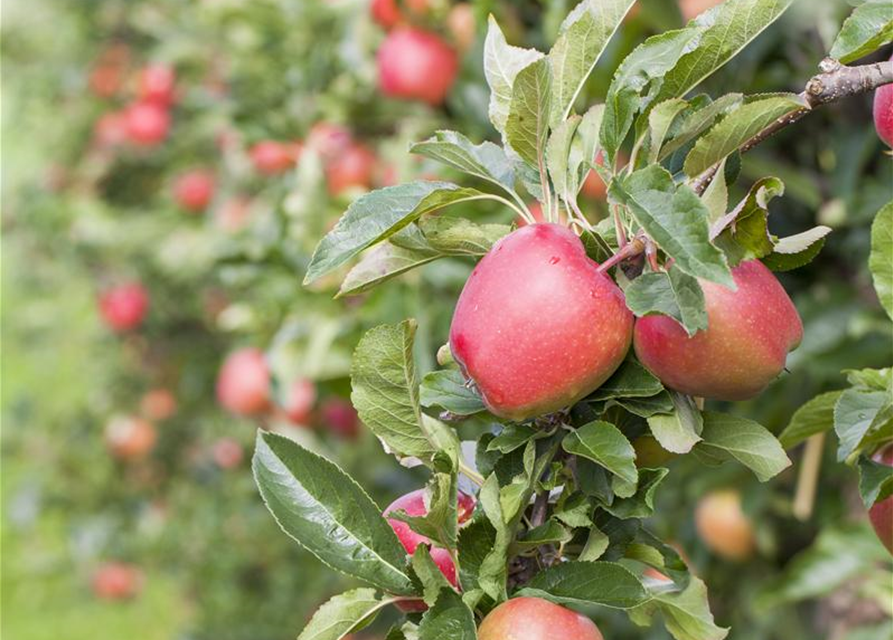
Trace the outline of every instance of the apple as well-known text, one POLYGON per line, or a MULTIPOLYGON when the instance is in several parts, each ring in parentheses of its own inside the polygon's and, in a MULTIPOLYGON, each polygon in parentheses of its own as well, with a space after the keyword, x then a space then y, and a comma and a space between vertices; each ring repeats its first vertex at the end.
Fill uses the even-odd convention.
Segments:
POLYGON ((216 393, 219 404, 234 414, 247 416, 267 412, 270 404, 270 373, 263 352, 255 348, 242 348, 230 354, 222 365, 217 378, 216 393))
POLYGON ((100 295, 98 304, 101 316, 108 327, 117 332, 125 332, 139 327, 145 319, 149 306, 149 296, 144 286, 138 282, 130 282, 115 286, 106 290, 100 295))
POLYGON ((140 404, 141 413, 146 418, 152 421, 163 421, 168 419, 176 413, 177 409, 177 401, 174 395, 169 389, 163 388, 157 388, 146 392, 142 397, 140 404))
POLYGON ((293 423, 301 425, 309 425, 311 420, 313 408, 316 402, 317 394, 316 387, 312 380, 301 378, 292 382, 289 386, 283 404, 282 408, 287 418, 293 423))
POLYGON ((94 573, 92 579, 92 586, 95 596, 104 600, 120 600, 133 598, 140 593, 145 578, 139 568, 134 565, 121 562, 109 562, 101 565, 94 573))
POLYGON ((456 52, 436 34, 414 28, 402 27, 391 32, 378 50, 377 56, 379 87, 385 95, 397 98, 422 101, 434 106, 440 105, 444 100, 455 80, 458 70, 458 60, 456 52))
POLYGON ((510 420, 521 421, 568 407, 595 390, 619 367, 630 346, 634 318, 626 306, 622 292, 608 276, 597 271, 598 264, 588 258, 580 239, 569 229, 557 224, 540 223, 519 228, 496 243, 473 270, 457 302, 450 330, 450 350, 466 377, 474 382, 489 410, 496 415, 510 420))
POLYGON ((367 147, 359 144, 351 144, 349 148, 340 155, 332 159, 327 165, 325 171, 328 189, 333 196, 338 195, 351 188, 369 189, 372 184, 377 158, 374 152, 367 147))
POLYGON ((307 135, 306 142, 307 147, 317 152, 325 164, 346 152, 353 145, 353 138, 350 130, 341 125, 321 120, 313 125, 307 135))
MULTIPOLYGON (((403 512, 410 516, 425 516, 429 510, 426 504, 426 489, 420 489, 404 495, 393 502, 384 510, 383 514, 386 518, 390 513, 403 512)), ((432 544, 431 540, 424 536, 413 531, 407 523, 389 517, 387 520, 408 554, 412 556, 419 544, 432 544)), ((430 552, 432 559, 449 582, 454 586, 458 587, 458 582, 456 568, 448 550, 432 546, 430 552)), ((458 492, 457 509, 458 524, 462 525, 472 517, 475 506, 475 498, 460 491, 458 492)), ((427 608, 423 601, 399 602, 398 607, 405 611, 422 611, 427 608)))
POLYGON ((876 130, 878 135, 888 146, 893 147, 893 84, 887 84, 876 89, 873 104, 873 114, 876 130))
MULTIPOLYGON (((869 518, 880 540, 892 555, 893 553, 893 496, 889 496, 874 504, 869 510, 869 518)), ((876 462, 888 466, 893 467, 893 443, 877 452, 872 459, 876 462)))
POLYGON ((170 116, 166 108, 155 103, 145 102, 137 102, 128 107, 125 112, 125 121, 128 138, 132 143, 142 146, 155 146, 166 139, 170 126, 170 116))
POLYGON ((159 63, 154 63, 146 66, 140 72, 138 82, 138 96, 141 101, 153 103, 166 107, 174 101, 175 79, 175 73, 172 67, 159 63))
POLYGON ((105 428, 105 439, 107 447, 117 459, 128 461, 144 459, 154 448, 157 438, 156 428, 145 419, 133 416, 114 416, 107 424, 105 428))
POLYGON ((598 628, 588 617, 564 607, 552 603, 544 599, 532 597, 518 597, 507 601, 494 608, 483 620, 478 629, 478 640, 604 640, 598 628))
POLYGON ((242 446, 236 439, 226 437, 218 440, 213 444, 212 451, 212 456, 215 462, 221 469, 230 470, 239 466, 243 460, 244 456, 244 451, 242 446))
POLYGON ((271 140, 264 140, 253 145, 249 151, 249 155, 256 171, 262 175, 273 176, 284 173, 294 165, 299 154, 299 147, 271 140))
POLYGON ((409 10, 410 14, 416 17, 422 16, 428 9, 428 0, 372 0, 370 9, 373 20, 383 28, 387 30, 391 29, 405 20, 398 4, 404 6, 409 10))
POLYGON ((126 68, 129 63, 130 55, 130 50, 128 46, 117 42, 105 49, 100 55, 88 78, 88 84, 92 92, 97 96, 103 98, 109 98, 117 94, 121 89, 126 68))
POLYGON ((213 198, 216 185, 216 180, 214 175, 211 171, 203 169, 196 169, 185 172, 177 178, 173 186, 173 196, 178 206, 189 212, 200 213, 205 210, 213 198))
POLYGON ((637 319, 634 338, 635 351, 640 361, 668 387, 689 395, 729 401, 750 399, 761 393, 784 369, 787 353, 798 347, 803 335, 802 323, 795 307, 774 275, 759 261, 744 261, 731 271, 738 290, 733 291, 721 285, 700 280, 704 292, 709 328, 690 337, 678 323, 670 317, 657 315, 637 319))
POLYGON ((723 2, 723 0, 680 0, 679 7, 684 20, 687 22, 704 12, 723 2))
POLYGON ((458 49, 463 52, 468 50, 474 43, 476 35, 476 19, 473 7, 469 2, 461 2, 452 6, 446 18, 447 27, 458 49))
POLYGON ((695 513, 695 524, 699 536, 706 546, 719 556, 732 561, 744 561, 751 557, 755 548, 755 536, 752 524, 742 509, 741 496, 736 490, 728 489, 715 491, 704 496, 698 503, 695 513))
POLYGON ((323 401, 319 410, 319 418, 324 427, 337 436, 347 439, 355 439, 359 433, 360 422, 356 411, 349 401, 336 397, 331 397, 323 401))
POLYGON ((98 119, 94 125, 94 139, 97 145, 101 147, 114 147, 123 144, 128 138, 127 117, 124 112, 115 111, 104 114, 98 119))

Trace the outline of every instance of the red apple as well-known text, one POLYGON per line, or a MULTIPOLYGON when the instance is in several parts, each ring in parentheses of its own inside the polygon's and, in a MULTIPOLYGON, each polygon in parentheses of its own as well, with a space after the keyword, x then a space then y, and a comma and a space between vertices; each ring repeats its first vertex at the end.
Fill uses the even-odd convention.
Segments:
POLYGON ((203 169, 194 169, 186 172, 178 177, 173 186, 173 195, 176 202, 182 209, 194 213, 202 213, 207 207, 213 198, 216 185, 216 180, 214 175, 211 171, 203 169))
POLYGON ((130 142, 142 146, 154 146, 164 141, 168 134, 170 126, 170 116, 166 108, 155 103, 138 102, 128 107, 125 113, 126 121, 126 129, 130 142))
POLYGON ((99 97, 108 98, 117 94, 121 89, 126 69, 129 63, 130 55, 129 46, 118 43, 110 46, 102 52, 90 74, 88 81, 89 86, 92 92, 99 97))
POLYGON ((174 101, 175 80, 175 73, 172 67, 159 63, 154 63, 148 65, 141 70, 138 82, 138 96, 141 101, 154 103, 166 107, 174 101))
POLYGON ((403 99, 418 100, 436 106, 443 102, 454 82, 458 71, 458 60, 456 52, 436 34, 417 29, 401 27, 391 32, 378 50, 377 58, 380 88, 385 95, 403 99))
POLYGON ((307 147, 317 152, 325 164, 345 153, 353 145, 353 138, 349 129, 341 125, 321 120, 313 125, 307 135, 306 142, 307 147))
POLYGON ((530 597, 518 597, 507 601, 492 610, 483 620, 478 630, 478 640, 604 640, 596 625, 588 618, 576 612, 543 599, 530 597))
MULTIPOLYGON (((402 496, 389 505, 382 514, 386 517, 392 513, 400 511, 410 516, 425 516, 428 511, 426 489, 420 489, 402 496)), ((388 522, 395 532, 398 538, 408 554, 412 555, 420 543, 431 544, 430 539, 413 531, 407 523, 388 517, 388 522)), ((431 547, 430 552, 433 561, 453 586, 458 586, 456 568, 448 550, 438 547, 431 547)), ((475 498, 459 491, 458 495, 457 510, 458 525, 464 524, 472 517, 475 506, 475 498)), ((402 602, 398 606, 405 611, 422 611, 427 608, 422 601, 402 602)))
POLYGON ((154 426, 146 420, 138 417, 130 416, 115 416, 107 424, 105 430, 105 441, 110 451, 116 458, 127 461, 144 459, 153 450, 157 439, 157 434, 154 426))
POLYGON ((134 329, 141 325, 147 313, 149 305, 149 296, 143 285, 138 282, 130 282, 113 287, 103 292, 99 298, 99 309, 102 317, 108 327, 117 332, 122 332, 134 329))
POLYGON ((742 561, 751 557, 755 547, 755 536, 752 524, 742 509, 741 496, 737 491, 729 489, 712 492, 701 499, 696 507, 695 522, 697 531, 704 544, 719 556, 732 561, 742 561))
POLYGON ((228 470, 234 469, 240 465, 244 457, 244 451, 242 446, 238 441, 233 438, 221 438, 214 443, 212 449, 212 455, 215 462, 221 469, 228 470))
POLYGON ((157 388, 146 392, 141 399, 140 406, 141 412, 144 417, 152 421, 163 421, 168 419, 176 413, 177 409, 177 400, 171 391, 165 388, 157 388))
POLYGON ((679 7, 684 20, 688 22, 702 13, 721 3, 724 0, 680 0, 679 7))
MULTIPOLYGON (((405 21, 405 19, 398 5, 398 0, 372 0, 370 10, 374 21, 378 23, 382 28, 388 30, 405 21)), ((410 14, 416 17, 422 16, 428 9, 428 0, 399 0, 400 5, 409 10, 410 14)))
POLYGON ((128 139, 127 118, 126 114, 122 112, 110 112, 101 116, 96 122, 94 126, 94 139, 97 145, 101 147, 114 147, 122 144, 128 139))
POLYGON ((218 374, 216 392, 219 403, 226 409, 237 415, 253 415, 262 413, 268 410, 270 402, 270 373, 263 352, 254 348, 244 348, 231 353, 226 359, 218 374))
POLYGON ((139 568, 133 565, 121 562, 109 562, 98 567, 92 578, 92 586, 94 594, 99 598, 105 600, 120 600, 133 598, 141 591, 144 580, 143 575, 139 568))
POLYGON ((557 224, 540 223, 519 228, 495 244, 473 270, 457 302, 450 331, 450 349, 468 379, 473 380, 492 414, 519 422, 568 407, 593 391, 617 369, 628 351, 634 320, 617 285, 606 275, 597 271, 597 264, 587 257, 580 239, 567 228, 557 224))
POLYGON ((799 346, 803 333, 802 324, 796 309, 777 279, 761 262, 745 261, 731 270, 737 288, 736 292, 707 280, 700 283, 704 291, 709 328, 689 338, 680 324, 670 317, 657 315, 640 318, 636 323, 634 343, 636 353, 641 362, 668 387, 689 395, 724 400, 745 400, 760 394, 784 369, 787 353, 799 346))
POLYGON ((473 45, 476 35, 476 19, 473 7, 469 2, 461 2, 451 7, 446 20, 448 29, 459 51, 465 52, 473 45))
MULTIPOLYGON (((874 504, 869 511, 869 518, 878 536, 881 541, 891 554, 893 554, 893 495, 888 497, 874 504)), ((874 462, 893 467, 893 445, 888 445, 887 447, 877 452, 873 457, 874 462)))
POLYGON ((369 189, 372 184, 377 158, 374 152, 367 147, 359 144, 352 144, 345 152, 330 161, 325 170, 329 194, 338 195, 351 188, 369 189))
POLYGON ((266 140, 255 144, 249 151, 250 158, 257 172, 264 175, 271 176, 282 174, 295 164, 298 149, 291 145, 271 140, 266 140))
POLYGON ((347 439, 354 439, 359 435, 360 422, 356 411, 349 401, 336 397, 330 397, 323 402, 319 410, 320 420, 324 427, 337 436, 347 439))
POLYGON ((893 147, 893 84, 887 84, 876 89, 873 104, 873 113, 876 130, 881 140, 891 147, 893 147))
POLYGON ((316 400, 317 394, 315 384, 310 380, 303 377, 292 382, 288 387, 286 396, 284 400, 282 408, 287 418, 293 423, 301 425, 309 425, 311 421, 312 413, 316 400))

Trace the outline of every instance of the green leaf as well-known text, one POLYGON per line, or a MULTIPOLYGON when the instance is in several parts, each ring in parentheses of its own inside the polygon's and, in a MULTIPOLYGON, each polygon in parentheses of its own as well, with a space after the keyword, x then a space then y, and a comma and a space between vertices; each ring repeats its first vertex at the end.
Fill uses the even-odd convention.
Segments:
POLYGON ((313 616, 311 620, 298 637, 298 640, 340 640, 345 637, 351 632, 362 628, 371 622, 383 606, 387 605, 391 601, 380 599, 375 590, 367 588, 361 588, 345 592, 332 598, 320 607, 313 616))
POLYGON ((610 545, 610 538, 602 531, 597 526, 593 525, 590 530, 585 544, 577 559, 581 562, 593 562, 601 558, 610 545))
POLYGON ((489 444, 487 448, 488 451, 498 451, 504 454, 508 453, 526 445, 528 441, 548 435, 539 430, 527 425, 514 423, 505 426, 502 430, 489 444))
POLYGON ((637 416, 644 418, 649 418, 658 414, 671 414, 674 410, 674 405, 670 393, 665 390, 656 395, 645 398, 621 398, 608 401, 607 407, 617 405, 637 416))
POLYGON ((670 471, 665 468, 656 469, 640 469, 639 474, 640 478, 635 492, 632 496, 619 498, 609 505, 603 505, 604 509, 616 517, 623 519, 636 518, 647 518, 652 516, 654 512, 654 495, 658 486, 670 471))
POLYGON ((551 567, 536 575, 517 595, 524 596, 540 597, 557 603, 581 606, 596 604, 619 609, 629 609, 640 605, 649 599, 649 595, 634 574, 620 564, 611 562, 590 562, 570 561, 551 567))
POLYGON ((490 550, 481 562, 478 575, 478 586, 495 601, 501 601, 506 598, 507 558, 511 535, 504 517, 500 497, 500 489, 497 476, 494 472, 485 481, 479 493, 479 502, 488 520, 495 531, 495 536, 490 550))
POLYGON ((873 369, 869 368, 857 370, 850 369, 842 371, 847 375, 847 380, 852 386, 861 390, 870 391, 876 390, 881 391, 893 388, 893 368, 888 367, 883 369, 873 369))
POLYGON ((627 307, 638 317, 658 314, 672 317, 683 327, 688 335, 692 336, 698 331, 707 330, 708 322, 703 291, 697 279, 685 274, 673 265, 668 271, 647 273, 640 276, 631 282, 624 291, 627 307))
POLYGON ((442 255, 432 250, 428 251, 407 249, 395 245, 389 242, 385 242, 372 248, 346 275, 339 290, 337 297, 360 294, 384 282, 418 267, 438 259, 442 255))
POLYGON ((775 240, 768 231, 768 205, 770 200, 784 194, 784 183, 777 178, 765 177, 753 184, 745 198, 728 214, 721 217, 712 224, 711 231, 711 238, 717 246, 724 251, 731 265, 735 266, 743 261, 762 258, 772 253, 775 247, 775 240))
POLYGON ((538 167, 543 158, 549 130, 548 123, 550 104, 551 79, 549 65, 547 59, 540 59, 520 71, 516 76, 505 131, 506 141, 519 156, 531 166, 538 167))
POLYGON ((407 523, 413 531, 432 540, 441 547, 447 549, 455 549, 457 537, 457 481, 454 473, 434 473, 428 484, 427 491, 427 512, 421 516, 409 516, 403 511, 389 512, 387 517, 407 523))
POLYGON ((595 421, 582 426, 568 434, 562 442, 563 449, 568 453, 586 458, 602 466, 615 475, 626 481, 635 484, 638 480, 638 471, 635 464, 635 452, 631 444, 619 429, 607 422, 601 421, 595 421))
POLYGON ((663 102, 654 107, 648 115, 649 131, 649 164, 656 164, 660 156, 660 151, 669 130, 679 114, 689 107, 689 103, 681 98, 674 98, 663 102))
POLYGON ((564 496, 555 507, 553 516, 563 523, 572 528, 588 527, 593 525, 591 518, 594 510, 594 506, 583 492, 575 492, 567 496, 564 496))
POLYGON ((490 182, 513 194, 515 193, 515 177, 511 162, 501 147, 489 141, 476 145, 459 132, 439 130, 429 139, 411 145, 409 152, 430 158, 468 174, 490 182))
POLYGON ((313 254, 304 279, 305 286, 342 265, 365 249, 393 235, 423 215, 449 205, 482 195, 479 191, 444 182, 417 181, 397 186, 388 187, 368 193, 355 200, 335 226, 320 242, 313 254))
POLYGON ((412 564, 413 570, 422 584, 424 601, 429 607, 434 605, 440 592, 445 589, 452 590, 452 586, 431 557, 428 544, 419 544, 412 557, 412 564))
POLYGON ((568 161, 576 130, 584 118, 574 115, 555 126, 546 147, 546 162, 550 176, 556 192, 564 202, 570 202, 574 200, 580 185, 577 172, 569 168, 568 161))
POLYGON ((254 478, 266 505, 284 532, 330 567, 368 582, 388 592, 403 595, 411 595, 415 590, 405 570, 405 551, 378 508, 358 484, 333 463, 303 448, 286 437, 259 431, 253 461, 254 478))
POLYGON ((708 219, 712 225, 726 214, 728 207, 728 188, 725 173, 727 159, 724 159, 720 164, 715 175, 701 196, 702 201, 709 212, 708 219))
POLYGON ((575 133, 570 149, 567 164, 567 171, 574 177, 568 178, 568 182, 576 185, 573 195, 577 195, 590 171, 591 163, 597 158, 597 152, 600 147, 599 134, 605 105, 597 104, 589 108, 576 128, 575 133))
POLYGON ((615 398, 648 397, 656 395, 663 390, 663 386, 658 379, 654 376, 638 362, 632 359, 626 359, 610 378, 586 398, 590 401, 605 400, 615 398))
POLYGON ((688 144, 713 125, 717 118, 725 115, 737 109, 743 102, 743 94, 727 94, 700 107, 695 107, 696 98, 692 100, 692 110, 683 114, 676 122, 670 132, 672 138, 662 146, 659 156, 659 160, 663 160, 688 144))
POLYGON ((474 614, 458 594, 450 589, 444 589, 440 593, 435 604, 424 615, 419 626, 418 640, 443 640, 448 638, 452 640, 477 640, 477 635, 474 614))
POLYGON ((420 389, 420 404, 427 408, 438 406, 460 416, 469 416, 485 410, 483 402, 479 394, 467 384, 461 373, 456 370, 448 369, 431 372, 425 375, 422 381, 420 389))
POLYGON ((800 407, 791 418, 790 422, 779 436, 779 441, 786 450, 804 441, 813 435, 832 429, 834 425, 834 407, 843 391, 833 391, 818 395, 800 407))
POLYGON ((864 504, 867 510, 878 502, 885 499, 893 494, 893 474, 889 465, 876 462, 862 455, 858 462, 860 481, 859 489, 864 504))
POLYGON ((538 60, 543 59, 545 54, 533 49, 526 49, 508 45, 504 35, 491 14, 488 23, 488 31, 484 45, 484 72, 491 91, 489 107, 489 117, 495 128, 504 136, 513 94, 513 89, 516 77, 520 71, 538 60))
POLYGON ((881 304, 889 316, 893 319, 893 200, 878 212, 872 225, 871 234, 871 253, 869 259, 869 267, 877 294, 881 304))
POLYGON ((479 578, 481 567, 485 559, 493 548, 496 538, 496 531, 486 519, 476 517, 468 524, 459 530, 458 543, 458 553, 460 560, 460 582, 465 592, 479 587, 479 578))
POLYGON ((710 610, 706 586, 699 578, 692 577, 687 588, 682 591, 655 591, 651 601, 631 611, 630 615, 634 622, 643 626, 647 626, 652 615, 657 612, 661 613, 666 628, 676 640, 721 640, 728 636, 728 629, 717 626, 710 610))
MULTIPOLYGON (((848 389, 841 394, 834 408, 834 427, 839 439, 838 460, 843 461, 868 444, 880 440, 889 433, 893 418, 893 399, 888 391, 863 392, 855 389, 848 389)), ((893 438, 893 433, 888 434, 893 438)))
POLYGON ((668 451, 679 454, 687 453, 700 441, 703 427, 703 418, 691 398, 672 390, 669 394, 672 400, 674 408, 673 412, 667 415, 659 414, 648 417, 647 421, 652 434, 662 447, 668 451))
POLYGON ((893 11, 888 0, 867 0, 854 9, 850 15, 845 21, 833 44, 829 55, 845 64, 866 56, 893 40, 893 11))
POLYGON ((549 519, 547 522, 526 532, 523 536, 515 541, 513 549, 520 552, 526 550, 533 549, 546 544, 561 544, 569 542, 574 537, 571 531, 554 519, 549 519))
POLYGON ((831 228, 824 226, 818 226, 796 235, 787 237, 776 241, 772 253, 762 259, 763 263, 773 271, 786 271, 800 267, 812 261, 818 254, 824 244, 826 235, 831 232, 831 228))
POLYGON ((426 241, 433 249, 444 255, 455 256, 470 256, 477 257, 485 255, 499 239, 509 234, 512 230, 511 226, 500 224, 476 224, 464 218, 441 216, 425 217, 419 221, 419 226, 426 241))
POLYGON ((455 434, 444 425, 421 414, 418 387, 412 353, 416 324, 414 320, 406 320, 397 325, 382 325, 367 332, 360 341, 355 352, 351 370, 352 393, 351 398, 360 418, 382 442, 387 450, 399 459, 410 456, 429 463, 437 451, 453 451, 458 445, 455 434))
POLYGON ((683 185, 677 187, 668 171, 658 165, 652 165, 621 179, 612 181, 609 190, 610 200, 627 206, 635 219, 669 256, 673 257, 678 268, 692 276, 706 279, 734 289, 735 284, 723 253, 709 242, 706 207, 691 189, 683 185))
POLYGON ((702 434, 703 441, 698 444, 698 448, 709 454, 721 457, 730 456, 753 471, 760 482, 766 482, 792 464, 777 439, 764 427, 754 421, 741 417, 707 411, 703 413, 704 421, 702 434))
POLYGON ((550 121, 552 126, 565 120, 571 111, 582 88, 608 44, 635 0, 583 0, 572 10, 563 23, 557 39, 548 55, 552 73, 552 90, 553 98, 550 121))

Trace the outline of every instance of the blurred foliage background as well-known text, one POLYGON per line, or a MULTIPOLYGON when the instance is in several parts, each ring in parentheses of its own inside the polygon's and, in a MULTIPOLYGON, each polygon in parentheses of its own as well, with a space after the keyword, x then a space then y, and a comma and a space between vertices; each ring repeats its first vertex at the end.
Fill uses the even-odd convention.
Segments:
MULTIPOLYGON (((368 432, 340 428, 330 409, 349 394, 349 356, 364 328, 410 316, 419 319, 419 367, 428 371, 447 335, 453 302, 471 266, 463 260, 441 261, 358 298, 334 299, 335 280, 308 291, 300 284, 314 245, 356 195, 376 186, 444 173, 406 154, 407 145, 445 127, 477 140, 492 137, 481 60, 487 14, 495 13, 512 43, 546 49, 572 4, 569 0, 478 0, 461 6, 461 18, 450 0, 429 0, 429 11, 411 19, 461 50, 460 76, 441 108, 387 98, 376 87, 376 52, 385 36, 363 0, 12 0, 4 4, 2 32, 3 81, 2 635, 12 640, 113 637, 266 640, 292 638, 319 603, 348 585, 282 534, 258 497, 248 463, 257 426, 281 431, 335 458, 383 504, 421 484, 412 471, 395 466, 368 432), (218 407, 214 383, 225 355, 242 346, 264 350, 273 373, 273 395, 282 400, 295 380, 314 381, 317 409, 296 421, 278 412, 260 419, 239 418, 218 407), (145 65, 163 65, 176 73, 167 134, 151 144, 127 142, 121 118, 130 113, 145 65), (147 319, 135 330, 114 332, 103 322, 97 301, 111 286, 139 281, 150 297, 147 319), (106 429, 114 415, 149 419, 157 439, 146 456, 124 460, 108 446, 106 429), (139 574, 137 593, 106 599, 96 593, 97 572, 108 562, 124 562, 139 574), (340 178, 326 161, 319 122, 363 150, 340 178), (173 185, 195 168, 214 176, 209 200, 190 214, 173 185), (273 176, 258 164, 256 143, 304 144, 300 159, 273 176), (144 395, 161 389, 162 409, 144 395)), ((890 638, 889 559, 865 523, 853 471, 836 463, 826 445, 813 512, 799 518, 793 514, 798 464, 767 486, 735 467, 710 469, 680 460, 661 492, 654 528, 677 541, 709 586, 718 623, 733 626, 735 639, 890 638), (758 536, 759 556, 743 565, 720 560, 698 541, 692 514, 700 496, 726 485, 738 488, 758 536)), ((788 236, 821 222, 835 229, 818 260, 782 278, 803 316, 806 338, 789 360, 789 374, 758 399, 734 408, 779 433, 795 409, 818 392, 844 386, 843 369, 890 366, 893 336, 866 274, 870 219, 893 194, 890 161, 871 127, 870 96, 826 108, 744 157, 740 187, 767 174, 783 178, 788 193, 772 202, 772 232, 788 236)), ((711 95, 800 90, 827 49, 848 6, 832 0, 800 3, 702 88, 711 95)), ((646 36, 680 25, 693 3, 643 0, 619 33, 588 84, 584 105, 602 99, 618 60, 646 36)), ((624 618, 607 615, 598 622, 608 638, 667 638, 666 631, 633 629, 624 618)), ((481 204, 477 217, 508 222, 511 213, 481 204)), ((593 197, 587 213, 602 216, 604 203, 593 197)))

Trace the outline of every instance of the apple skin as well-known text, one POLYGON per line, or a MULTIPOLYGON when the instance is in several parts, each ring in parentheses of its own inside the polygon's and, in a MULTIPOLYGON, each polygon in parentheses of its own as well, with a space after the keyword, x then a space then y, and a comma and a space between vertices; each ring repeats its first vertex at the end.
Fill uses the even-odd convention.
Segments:
POLYGON ((476 17, 471 3, 465 2, 461 2, 452 6, 447 16, 446 23, 453 40, 460 51, 464 52, 471 48, 474 43, 476 36, 476 17))
POLYGON ((377 59, 380 89, 385 95, 397 98, 422 101, 434 106, 441 105, 454 82, 458 71, 458 58, 456 52, 444 41, 438 35, 418 29, 400 27, 391 32, 378 50, 377 59))
POLYGON ((317 396, 316 386, 311 380, 302 378, 294 381, 288 386, 287 395, 283 403, 282 409, 290 422, 300 425, 309 425, 311 420, 313 409, 317 396))
POLYGON ((755 549, 755 536, 752 524, 742 509, 740 494, 734 490, 728 489, 715 491, 703 497, 696 506, 695 523, 699 536, 706 546, 718 555, 728 560, 739 562, 746 560, 752 556, 755 549))
POLYGON ((214 196, 216 181, 213 173, 207 170, 197 169, 186 172, 177 178, 173 186, 173 194, 175 202, 183 209, 191 213, 201 213, 207 208, 214 196))
POLYGON ((893 84, 887 84, 876 89, 873 102, 873 116, 876 130, 878 135, 887 146, 893 148, 893 84))
POLYGON ((138 83, 138 95, 142 101, 155 103, 164 106, 171 104, 174 100, 175 82, 175 73, 172 67, 159 63, 153 63, 143 68, 140 73, 138 83))
POLYGON ((342 193, 351 188, 369 189, 373 181, 373 176, 377 162, 377 158, 374 152, 367 147, 359 144, 351 144, 345 151, 328 162, 325 171, 329 193, 334 196, 342 193))
MULTIPOLYGON (((893 556, 893 495, 888 497, 874 504, 869 510, 869 518, 880 540, 893 556)), ((878 463, 893 467, 893 445, 888 445, 887 447, 877 452, 872 459, 878 463)))
POLYGON ((356 411, 349 401, 337 397, 332 397, 324 401, 319 410, 319 418, 324 427, 337 436, 346 439, 355 439, 359 434, 360 422, 356 411))
POLYGON ((588 618, 576 612, 543 599, 530 597, 518 597, 507 601, 492 610, 483 620, 478 630, 478 640, 604 640, 596 625, 588 618))
POLYGON ((702 13, 721 3, 724 0, 680 0, 679 7, 684 21, 687 22, 693 19, 702 13))
POLYGON ((101 295, 99 299, 99 310, 105 324, 115 332, 124 332, 132 330, 140 326, 144 320, 149 308, 149 296, 144 286, 136 281, 119 285, 106 290, 101 295))
POLYGON ((134 598, 142 589, 144 577, 140 569, 133 565, 121 562, 108 562, 97 568, 92 577, 92 588, 96 597, 105 600, 122 600, 134 598))
POLYGON ((134 144, 148 147, 157 145, 166 139, 170 126, 170 116, 166 108, 155 103, 147 102, 139 102, 128 107, 125 113, 125 119, 126 129, 129 141, 134 144))
POLYGON ((473 380, 492 414, 518 422, 570 406, 597 388, 618 368, 630 346, 634 317, 626 307, 623 293, 607 275, 597 272, 597 263, 589 259, 579 238, 567 228, 557 224, 540 223, 519 228, 496 243, 473 270, 457 302, 450 331, 450 349, 466 377, 473 380))
POLYGON ((272 140, 264 140, 253 145, 249 151, 249 156, 256 171, 262 175, 273 176, 282 174, 294 165, 299 154, 299 147, 272 140))
POLYGON ((163 388, 158 388, 147 391, 142 397, 140 403, 140 409, 143 416, 152 421, 163 421, 172 417, 177 412, 177 401, 174 395, 170 390, 163 388))
POLYGON ((244 348, 231 353, 226 359, 218 374, 216 393, 219 403, 227 410, 238 415, 248 416, 266 412, 270 406, 270 373, 263 352, 254 348, 244 348))
POLYGON ((105 426, 105 438, 106 444, 113 456, 121 460, 128 461, 141 460, 148 456, 154 448, 157 438, 157 433, 155 427, 145 419, 131 416, 114 416, 105 426))
MULTIPOLYGON (((428 509, 425 503, 426 489, 420 489, 404 495, 393 502, 384 510, 383 514, 394 531, 409 556, 414 553, 419 544, 431 544, 430 539, 413 531, 408 524, 397 519, 387 518, 389 514, 399 511, 405 512, 408 516, 424 516, 428 509)), ((453 586, 458 587, 458 582, 456 568, 448 550, 433 545, 430 549, 431 558, 446 578, 453 586)), ((460 491, 458 492, 457 509, 458 524, 462 525, 472 517, 475 506, 475 498, 460 491)), ((398 607, 405 612, 424 611, 427 607, 422 600, 397 603, 398 607)))
POLYGON ((731 270, 738 290, 733 291, 715 283, 700 281, 704 292, 709 327, 690 338, 676 321, 666 316, 647 316, 636 320, 634 347, 639 360, 668 387, 689 395, 720 400, 736 401, 749 399, 761 393, 784 369, 787 354, 800 344, 803 334, 802 322, 792 302, 772 272, 757 260, 743 262, 731 270))

